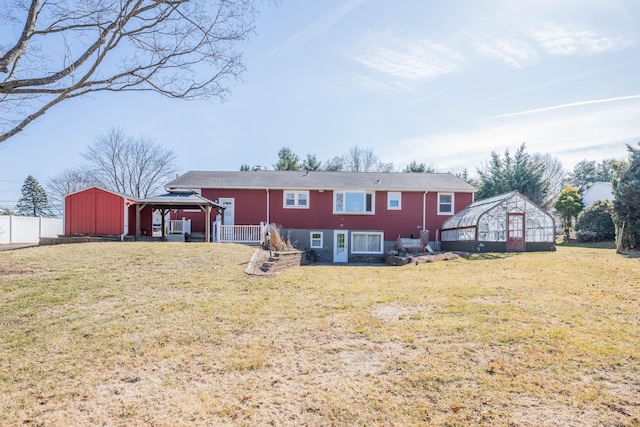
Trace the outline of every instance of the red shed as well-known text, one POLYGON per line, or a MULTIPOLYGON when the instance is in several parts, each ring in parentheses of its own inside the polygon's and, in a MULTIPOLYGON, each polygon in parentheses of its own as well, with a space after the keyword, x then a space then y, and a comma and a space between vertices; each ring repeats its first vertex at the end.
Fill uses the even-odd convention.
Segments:
MULTIPOLYGON (((65 234, 70 235, 76 234, 97 235, 125 235, 129 233, 129 226, 130 217, 129 206, 135 204, 136 200, 128 196, 97 187, 90 187, 83 190, 68 194, 65 198, 64 218, 65 228, 65 234)), ((134 208, 131 213, 136 213, 134 208)), ((132 224, 133 229, 136 224, 132 224)))

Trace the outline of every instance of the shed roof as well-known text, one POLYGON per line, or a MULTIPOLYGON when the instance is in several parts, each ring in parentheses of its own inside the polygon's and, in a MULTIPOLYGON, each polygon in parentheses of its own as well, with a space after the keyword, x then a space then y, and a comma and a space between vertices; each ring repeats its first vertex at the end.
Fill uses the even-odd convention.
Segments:
POLYGON ((169 182, 166 187, 170 189, 181 188, 220 188, 243 189, 292 189, 301 190, 342 189, 346 190, 355 189, 390 191, 427 191, 476 192, 476 188, 451 173, 413 173, 391 172, 337 172, 315 171, 260 171, 190 171, 169 182))
POLYGON ((64 197, 68 197, 69 196, 87 191, 87 190, 96 189, 118 196, 126 200, 128 200, 134 202, 138 201, 139 200, 134 197, 126 194, 111 190, 98 186, 90 186, 85 188, 71 192, 65 195, 64 197))

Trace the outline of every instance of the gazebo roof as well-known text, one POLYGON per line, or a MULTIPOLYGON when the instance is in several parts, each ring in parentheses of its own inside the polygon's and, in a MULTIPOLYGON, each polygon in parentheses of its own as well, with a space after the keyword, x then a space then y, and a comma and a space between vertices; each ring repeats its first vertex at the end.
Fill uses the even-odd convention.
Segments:
POLYGON ((203 197, 192 191, 173 191, 168 193, 147 198, 135 201, 137 205, 143 205, 150 206, 157 209, 167 208, 174 209, 191 209, 206 206, 210 206, 216 209, 224 210, 225 207, 217 203, 203 197))

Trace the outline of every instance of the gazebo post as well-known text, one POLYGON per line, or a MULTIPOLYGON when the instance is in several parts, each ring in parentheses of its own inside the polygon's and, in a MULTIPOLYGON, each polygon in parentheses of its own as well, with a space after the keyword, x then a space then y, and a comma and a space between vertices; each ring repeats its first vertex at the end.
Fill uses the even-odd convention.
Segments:
POLYGON ((211 212, 211 207, 208 203, 205 207, 205 238, 205 242, 210 244, 211 240, 211 220, 210 216, 211 212))
POLYGON ((161 237, 163 241, 166 239, 165 230, 165 209, 161 208, 160 210, 161 214, 161 237))
POLYGON ((140 216, 141 210, 146 206, 145 204, 137 205, 136 203, 136 226, 135 241, 138 241, 140 236, 140 216))

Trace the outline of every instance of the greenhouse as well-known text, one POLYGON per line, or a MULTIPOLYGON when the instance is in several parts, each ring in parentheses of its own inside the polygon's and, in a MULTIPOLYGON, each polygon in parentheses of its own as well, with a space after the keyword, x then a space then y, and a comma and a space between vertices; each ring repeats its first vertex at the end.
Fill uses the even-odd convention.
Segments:
POLYGON ((514 191, 482 200, 471 204, 444 222, 441 229, 441 249, 446 250, 457 250, 471 252, 549 251, 555 250, 555 227, 553 217, 518 192, 514 191))

